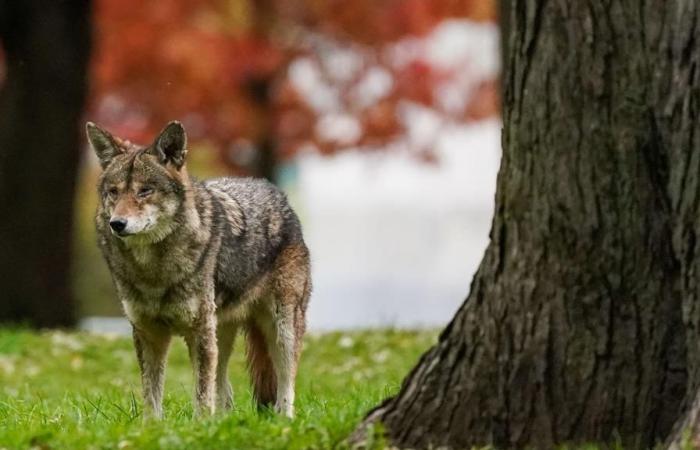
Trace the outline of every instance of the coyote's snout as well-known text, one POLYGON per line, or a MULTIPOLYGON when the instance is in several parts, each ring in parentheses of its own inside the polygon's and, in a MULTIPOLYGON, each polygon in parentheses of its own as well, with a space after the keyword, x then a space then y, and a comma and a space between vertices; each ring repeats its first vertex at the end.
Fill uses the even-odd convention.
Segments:
POLYGON ((153 187, 147 186, 136 187, 136 192, 121 190, 117 187, 111 188, 108 195, 109 202, 105 204, 113 206, 109 221, 109 225, 112 232, 119 237, 126 237, 139 234, 146 235, 158 229, 158 226, 171 221, 175 211, 165 205, 160 204, 163 199, 154 197, 155 191, 153 187))
POLYGON ((196 375, 195 397, 197 412, 213 412, 216 401, 225 410, 233 405, 233 392, 227 377, 227 367, 234 339, 239 332, 245 333, 248 341, 248 362, 255 397, 259 404, 270 404, 287 416, 293 416, 294 384, 305 324, 305 313, 311 289, 309 257, 298 219, 281 191, 265 181, 251 179, 221 178, 200 182, 191 180, 186 169, 187 142, 184 128, 177 122, 170 122, 150 146, 138 146, 117 138, 92 123, 87 123, 87 135, 103 170, 98 182, 99 202, 96 217, 99 245, 108 264, 125 313, 132 325, 137 358, 141 369, 146 414, 160 417, 166 356, 172 335, 184 335, 196 375))

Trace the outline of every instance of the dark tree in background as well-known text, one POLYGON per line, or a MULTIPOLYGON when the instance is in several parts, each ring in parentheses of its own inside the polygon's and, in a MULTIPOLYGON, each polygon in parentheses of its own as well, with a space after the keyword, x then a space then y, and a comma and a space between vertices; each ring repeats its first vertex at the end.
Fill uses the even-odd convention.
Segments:
POLYGON ((648 448, 669 438, 675 422, 675 443, 686 426, 698 427, 699 400, 689 416, 681 410, 697 393, 700 367, 700 263, 700 184, 700 67, 700 3, 677 0, 587 1, 512 0, 508 9, 507 62, 504 77, 503 157, 497 185, 496 205, 489 244, 466 301, 433 347, 406 378, 399 393, 371 412, 353 438, 358 439, 368 423, 381 422, 391 442, 402 448, 426 448, 431 445, 467 448, 491 443, 500 448, 551 448, 560 443, 611 442, 620 439, 625 449, 648 448))
POLYGON ((69 268, 75 180, 79 161, 82 130, 80 123, 86 89, 86 73, 90 43, 89 14, 90 0, 0 0, 0 40, 6 63, 6 79, 0 90, 0 322, 24 322, 36 326, 67 326, 74 323, 76 314, 70 291, 69 268))
MULTIPOLYGON (((265 178, 272 182, 276 182, 276 155, 278 151, 275 136, 274 122, 276 106, 273 93, 275 81, 283 76, 286 67, 281 64, 273 71, 262 71, 250 74, 245 82, 247 94, 250 98, 254 110, 252 114, 256 115, 257 131, 254 136, 255 156, 249 167, 252 176, 265 178)), ((276 17, 275 4, 273 0, 257 0, 252 3, 252 14, 251 35, 257 40, 264 42, 268 41, 273 34, 276 17)))

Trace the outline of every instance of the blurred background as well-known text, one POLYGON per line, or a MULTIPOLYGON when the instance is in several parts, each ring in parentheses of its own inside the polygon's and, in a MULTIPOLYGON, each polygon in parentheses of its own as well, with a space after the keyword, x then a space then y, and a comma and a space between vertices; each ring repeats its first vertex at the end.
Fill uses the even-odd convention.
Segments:
POLYGON ((147 144, 167 121, 178 118, 189 132, 189 171, 196 176, 247 175, 266 177, 286 191, 301 220, 312 256, 314 287, 308 318, 312 331, 366 327, 425 327, 445 325, 464 299, 488 239, 500 153, 499 76, 501 63, 496 0, 164 0, 0 1, 0 216, 0 321, 40 326, 80 326, 102 330, 126 330, 120 309, 109 275, 97 247, 93 221, 99 167, 83 138, 84 120, 93 120, 122 138, 147 144))

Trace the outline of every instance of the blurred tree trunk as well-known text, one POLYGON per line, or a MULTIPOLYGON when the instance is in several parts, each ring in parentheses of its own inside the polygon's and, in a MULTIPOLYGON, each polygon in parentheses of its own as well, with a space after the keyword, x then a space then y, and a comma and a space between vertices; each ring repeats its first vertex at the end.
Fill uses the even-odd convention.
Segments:
POLYGON ((256 107, 258 131, 258 136, 254 144, 256 152, 251 169, 253 176, 266 179, 273 183, 276 182, 277 156, 277 143, 273 123, 275 111, 272 96, 272 92, 274 81, 274 77, 270 76, 260 76, 256 78, 248 81, 248 92, 256 107))
MULTIPOLYGON (((258 74, 248 81, 248 92, 251 99, 256 108, 258 131, 255 144, 256 156, 252 166, 252 176, 264 178, 272 182, 276 182, 277 154, 277 143, 275 136, 274 123, 275 111, 272 91, 278 74, 274 72, 266 74, 258 74)), ((275 29, 276 13, 274 0, 253 0, 251 4, 253 11, 252 33, 255 38, 264 41, 270 40, 275 29)))
POLYGON ((80 122, 86 90, 86 74, 90 43, 89 14, 90 0, 0 0, 0 42, 3 47, 7 67, 6 80, 0 91, 0 298, 0 322, 25 323, 39 327, 69 326, 75 323, 76 313, 70 287, 70 264, 74 190, 79 160, 82 130, 80 122))
MULTIPOLYGON (((610 442, 620 440, 627 449, 649 448, 667 438, 682 413, 682 406, 697 391, 700 365, 700 261, 698 249, 700 226, 700 3, 676 0, 626 1, 575 1, 510 0, 504 97, 503 157, 498 180, 491 240, 464 304, 440 337, 404 381, 399 393, 371 411, 351 439, 362 440, 369 424, 381 422, 392 444, 402 448, 452 447, 463 448, 492 444, 499 448, 552 448, 561 443, 610 442)), ((676 437, 696 419, 697 413, 677 422, 676 437)))

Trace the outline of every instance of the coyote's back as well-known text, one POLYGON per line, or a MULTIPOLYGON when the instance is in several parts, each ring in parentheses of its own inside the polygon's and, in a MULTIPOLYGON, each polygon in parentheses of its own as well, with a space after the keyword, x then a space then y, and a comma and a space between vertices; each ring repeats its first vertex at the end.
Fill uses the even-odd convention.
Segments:
POLYGON ((249 178, 219 178, 204 182, 205 187, 218 203, 223 229, 221 250, 219 255, 216 280, 218 288, 236 297, 245 291, 247 286, 260 274, 269 271, 282 248, 292 246, 305 248, 299 221, 296 215, 289 205, 285 195, 275 186, 264 180, 249 178))

